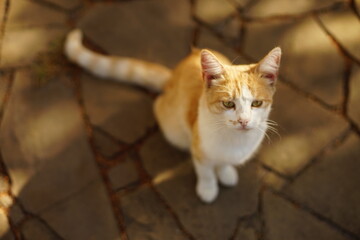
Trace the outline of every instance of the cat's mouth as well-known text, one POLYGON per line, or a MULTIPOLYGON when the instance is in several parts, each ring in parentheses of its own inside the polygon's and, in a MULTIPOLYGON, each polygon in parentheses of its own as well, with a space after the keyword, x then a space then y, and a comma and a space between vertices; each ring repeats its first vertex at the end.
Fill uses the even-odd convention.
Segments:
POLYGON ((251 130, 251 128, 247 126, 240 126, 236 128, 236 130, 241 131, 247 131, 251 130))

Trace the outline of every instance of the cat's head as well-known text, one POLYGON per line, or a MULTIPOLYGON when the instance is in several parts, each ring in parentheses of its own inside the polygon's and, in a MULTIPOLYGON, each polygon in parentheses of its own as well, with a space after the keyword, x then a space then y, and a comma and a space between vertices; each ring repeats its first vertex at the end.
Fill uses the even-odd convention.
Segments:
POLYGON ((281 50, 278 46, 268 53, 261 61, 256 64, 246 65, 228 65, 221 62, 212 52, 205 50, 201 50, 201 62, 203 78, 205 82, 205 97, 207 105, 210 111, 216 118, 219 123, 224 123, 227 127, 243 131, 251 129, 258 129, 266 123, 271 107, 275 90, 275 85, 278 77, 281 55, 281 50))

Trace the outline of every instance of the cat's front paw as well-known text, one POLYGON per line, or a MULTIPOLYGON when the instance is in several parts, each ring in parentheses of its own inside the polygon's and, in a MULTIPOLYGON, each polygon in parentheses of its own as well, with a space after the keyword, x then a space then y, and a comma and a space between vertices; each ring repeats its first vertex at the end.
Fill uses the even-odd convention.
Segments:
POLYGON ((237 171, 235 167, 231 165, 225 165, 218 167, 216 170, 217 175, 220 182, 222 184, 225 186, 231 187, 236 185, 238 181, 238 175, 237 171))
POLYGON ((204 181, 199 181, 196 188, 197 194, 202 201, 206 203, 210 203, 214 201, 216 198, 218 194, 219 190, 218 186, 216 182, 209 183, 204 181))

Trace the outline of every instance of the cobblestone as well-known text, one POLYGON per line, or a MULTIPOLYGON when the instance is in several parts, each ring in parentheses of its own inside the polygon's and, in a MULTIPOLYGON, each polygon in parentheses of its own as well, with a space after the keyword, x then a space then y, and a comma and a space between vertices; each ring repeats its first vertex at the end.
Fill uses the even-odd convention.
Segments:
POLYGON ((10 169, 10 175, 12 179, 12 190, 17 194, 21 193, 19 197, 31 211, 38 212, 50 206, 85 185, 98 176, 93 163, 89 148, 84 137, 84 130, 78 110, 70 89, 68 89, 62 80, 58 79, 43 86, 37 86, 35 81, 26 80, 32 75, 29 71, 23 70, 16 73, 13 91, 1 129, 1 140, 2 152, 5 163, 10 169))
POLYGON ((6 240, 37 239, 114 239, 118 240, 169 239, 213 240, 224 239, 240 240, 323 239, 340 240, 360 238, 359 177, 360 114, 358 105, 360 98, 359 0, 294 1, 278 0, 135 0, 131 1, 77 0, 0 0, 0 238, 6 240), (246 64, 261 59, 272 47, 281 46, 283 54, 279 79, 271 119, 277 121, 279 136, 271 132, 252 161, 239 168, 239 184, 233 188, 221 187, 219 197, 212 205, 203 204, 195 195, 195 175, 189 154, 173 148, 163 137, 155 121, 152 106, 155 95, 142 88, 97 78, 70 64, 61 53, 61 43, 66 33, 77 25, 85 32, 85 45, 103 53, 138 58, 174 67, 193 47, 214 49, 227 56, 237 64, 246 64))
MULTIPOLYGON (((51 5, 54 9, 61 10, 72 10, 76 9, 76 8, 81 6, 82 2, 81 0, 46 0, 46 2, 51 3, 48 5, 51 5)), ((36 1, 38 0, 34 0, 36 1)))
POLYGON ((280 82, 277 89, 277 94, 274 101, 273 110, 270 118, 279 124, 279 136, 275 134, 271 135, 269 144, 265 140, 262 148, 259 153, 259 160, 276 170, 288 176, 293 176, 303 168, 324 148, 329 144, 331 139, 337 138, 341 133, 347 129, 348 125, 342 118, 322 108, 318 105, 302 97, 302 96, 280 82))
POLYGON ((359 92, 360 86, 360 67, 358 66, 354 67, 352 75, 350 81, 350 91, 349 110, 349 114, 356 122, 359 127, 360 125, 360 110, 358 106, 358 104, 360 100, 360 90, 359 92))
POLYGON ((216 23, 233 14, 236 12, 236 8, 233 6, 235 5, 230 2, 232 1, 220 0, 198 0, 196 3, 195 12, 196 16, 205 21, 209 23, 216 23))
POLYGON ((330 153, 322 159, 310 169, 302 175, 289 187, 287 191, 294 198, 303 203, 311 208, 316 210, 323 215, 336 222, 344 228, 358 235, 360 234, 358 222, 360 221, 360 206, 357 204, 360 200, 360 191, 352 191, 354 182, 359 182, 360 178, 357 170, 360 166, 359 160, 360 158, 360 141, 359 137, 353 134, 346 140, 342 146, 332 153, 330 153), (352 206, 350 209, 348 206, 352 206))
POLYGON ((49 223, 57 233, 61 234, 64 239, 109 239, 120 240, 119 234, 114 217, 109 204, 109 199, 107 198, 105 189, 101 181, 94 181, 91 182, 78 192, 58 204, 47 211, 41 214, 45 221, 49 223))
POLYGON ((264 213, 266 224, 267 239, 271 240, 284 239, 292 239, 296 240, 311 239, 329 239, 340 240, 347 239, 342 234, 334 230, 325 223, 315 218, 308 213, 301 211, 295 206, 281 198, 271 193, 266 192, 264 199, 264 213))
POLYGON ((125 87, 109 81, 96 79, 85 74, 82 79, 85 106, 89 114, 90 120, 93 124, 102 128, 120 140, 127 143, 133 143, 144 134, 148 128, 152 127, 155 123, 154 117, 152 111, 152 99, 138 90, 129 87, 125 87), (131 127, 123 127, 125 126, 133 126, 131 127))
POLYGON ((340 104, 342 93, 341 91, 342 87, 341 83, 343 78, 344 64, 343 60, 340 54, 334 46, 333 42, 321 31, 314 19, 309 17, 301 21, 288 32, 283 38, 280 44, 283 48, 284 52, 282 71, 287 78, 301 88, 319 97, 328 104, 333 105, 340 104), (305 37, 311 35, 311 38, 305 37))
POLYGON ((102 4, 96 6, 83 17, 79 23, 80 27, 91 40, 108 53, 117 55, 140 58, 151 61, 160 63, 173 68, 179 61, 189 53, 190 48, 189 41, 191 37, 192 24, 190 20, 190 10, 189 1, 167 0, 154 0, 152 1, 130 1, 117 4, 108 5, 102 4), (100 20, 102 22, 101 26, 97 24, 100 20), (114 22, 118 23, 114 29, 114 22), (142 14, 132 14, 136 12, 142 14), (161 41, 158 40, 161 35, 161 41), (146 44, 143 43, 146 38, 146 44))
POLYGON ((45 51, 50 47, 52 42, 55 42, 62 38, 67 30, 66 28, 45 29, 41 28, 29 28, 31 29, 18 30, 10 31, 5 34, 2 45, 1 67, 18 67, 25 66, 32 63, 40 53, 45 51))
POLYGON ((284 0, 261 0, 263 1, 258 1, 249 8, 246 14, 249 16, 256 18, 263 17, 278 15, 286 15, 290 16, 304 13, 327 7, 336 2, 336 0, 327 0, 319 2, 317 1, 306 1, 296 0, 291 2, 284 0))
POLYGON ((9 17, 7 27, 7 31, 23 29, 37 27, 41 26, 58 25, 60 26, 64 24, 66 20, 66 15, 62 13, 46 7, 32 1, 23 0, 11 1, 11 8, 9 13, 9 17))
POLYGON ((48 229, 44 224, 39 221, 35 219, 33 220, 27 221, 24 225, 23 229, 23 233, 25 238, 31 240, 41 239, 46 240, 58 240, 62 238, 58 236, 57 236, 48 229))
POLYGON ((119 143, 114 139, 109 137, 108 135, 104 134, 104 132, 99 130, 100 129, 95 129, 94 132, 94 138, 96 146, 99 152, 106 157, 110 157, 109 158, 120 151, 121 151, 121 147, 119 143))
POLYGON ((5 216, 5 212, 0 209, 0 236, 5 237, 5 240, 10 240, 10 239, 12 240, 13 239, 10 234, 8 234, 6 233, 8 232, 9 228, 8 220, 6 214, 5 216), (5 236, 6 234, 7 234, 7 236, 5 236))
POLYGON ((188 239, 180 230, 166 209, 161 203, 152 190, 148 188, 142 188, 128 195, 123 198, 122 205, 124 210, 125 222, 127 226, 130 239, 168 239, 183 240, 188 239))
POLYGON ((109 171, 109 175, 112 185, 114 189, 120 189, 125 187, 131 184, 133 184, 139 181, 139 178, 133 158, 127 157, 124 161, 120 163, 109 171))
POLYGON ((321 19, 325 26, 334 37, 350 52, 358 59, 360 59, 360 46, 354 40, 360 38, 360 23, 359 18, 355 15, 351 9, 348 8, 341 11, 336 12, 332 12, 320 15, 320 19, 321 19))

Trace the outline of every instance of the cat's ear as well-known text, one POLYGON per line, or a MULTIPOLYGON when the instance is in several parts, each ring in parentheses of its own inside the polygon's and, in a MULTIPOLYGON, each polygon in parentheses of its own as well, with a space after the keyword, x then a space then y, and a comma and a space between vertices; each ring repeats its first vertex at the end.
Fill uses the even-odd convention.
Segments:
POLYGON ((212 80, 220 78, 224 73, 224 68, 222 64, 219 61, 216 56, 209 51, 207 50, 202 50, 201 53, 201 61, 202 73, 204 81, 206 81, 208 87, 212 86, 211 85, 212 80))
POLYGON ((279 72, 280 63, 281 57, 281 47, 277 47, 273 49, 258 63, 257 67, 257 71, 261 74, 262 78, 264 78, 268 80, 269 84, 273 86, 275 83, 277 79, 279 72))

